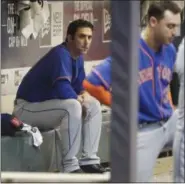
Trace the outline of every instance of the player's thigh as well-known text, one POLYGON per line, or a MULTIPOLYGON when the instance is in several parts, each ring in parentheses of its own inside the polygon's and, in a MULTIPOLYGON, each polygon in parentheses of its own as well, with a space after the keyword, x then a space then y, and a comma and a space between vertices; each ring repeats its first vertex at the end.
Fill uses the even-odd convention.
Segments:
POLYGON ((153 125, 155 126, 149 125, 145 130, 139 131, 137 141, 137 156, 136 154, 137 162, 137 182, 147 182, 151 179, 153 172, 153 168, 155 167, 156 161, 157 158, 161 150, 164 145, 165 141, 164 130, 160 125, 153 125))
POLYGON ((184 147, 183 149, 184 143, 184 132, 185 134, 182 124, 184 123, 184 119, 182 119, 178 121, 177 125, 177 129, 175 135, 173 147, 173 157, 174 161, 173 165, 174 171, 174 182, 180 182, 178 181, 181 175, 181 169, 184 168, 184 147))
POLYGON ((34 126, 37 126, 42 129, 52 129, 58 127, 63 121, 63 119, 68 118, 69 120, 70 116, 75 116, 78 118, 82 117, 81 116, 81 106, 79 102, 76 100, 71 99, 67 100, 50 100, 42 102, 36 103, 25 103, 23 107, 20 109, 21 113, 20 112, 19 118, 24 122, 34 126))
POLYGON ((95 98, 93 96, 89 95, 88 99, 84 101, 84 105, 90 113, 96 113, 94 114, 98 113, 101 113, 101 105, 99 101, 95 98))
POLYGON ((165 124, 164 126, 166 130, 166 135, 165 133, 166 137, 166 144, 168 144, 172 145, 173 143, 176 130, 178 121, 178 109, 176 109, 173 113, 171 117, 169 119, 165 124))

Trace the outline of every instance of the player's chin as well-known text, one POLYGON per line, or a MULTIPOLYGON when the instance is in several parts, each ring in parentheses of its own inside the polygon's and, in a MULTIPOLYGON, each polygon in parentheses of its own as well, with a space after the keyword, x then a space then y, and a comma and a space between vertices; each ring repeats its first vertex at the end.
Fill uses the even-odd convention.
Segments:
POLYGON ((169 39, 165 41, 164 44, 167 45, 171 44, 173 42, 171 41, 173 40, 169 39))
POLYGON ((81 50, 81 54, 87 54, 88 50, 81 50))
POLYGON ((174 38, 172 37, 168 39, 168 44, 172 43, 174 40, 174 38))

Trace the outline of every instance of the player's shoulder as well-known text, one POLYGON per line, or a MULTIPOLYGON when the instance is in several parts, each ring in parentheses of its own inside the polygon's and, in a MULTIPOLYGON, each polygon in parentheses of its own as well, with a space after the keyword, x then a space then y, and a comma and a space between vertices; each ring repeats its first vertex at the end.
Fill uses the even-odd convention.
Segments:
POLYGON ((106 58, 102 60, 101 65, 105 65, 109 66, 110 65, 112 61, 112 57, 110 56, 106 57, 106 58))
POLYGON ((63 49, 61 45, 58 45, 52 48, 51 49, 44 57, 43 59, 48 60, 49 59, 50 61, 51 57, 53 61, 56 61, 62 58, 63 56, 64 58, 67 54, 67 53, 64 48, 63 49))
POLYGON ((52 51, 53 58, 57 59, 55 61, 59 63, 59 64, 63 63, 64 64, 65 62, 65 65, 69 65, 69 64, 72 59, 71 55, 69 51, 64 43, 58 45, 53 48, 53 53, 52 51))
POLYGON ((65 56, 69 57, 70 55, 70 53, 67 48, 65 44, 66 43, 61 43, 63 44, 60 44, 56 46, 53 48, 53 52, 55 52, 55 53, 64 57, 65 56))
POLYGON ((105 58, 107 65, 109 65, 110 66, 112 62, 112 57, 110 56, 106 58, 105 58))
POLYGON ((104 59, 104 60, 109 63, 112 61, 112 57, 110 56, 109 56, 104 59))
POLYGON ((108 71, 106 72, 110 71, 112 58, 110 57, 112 56, 108 57, 107 57, 100 62, 101 63, 97 65, 96 64, 95 69, 100 72, 108 71))
POLYGON ((146 42, 141 36, 138 43, 139 47, 139 56, 145 56, 146 58, 150 57, 150 51, 151 53, 150 49, 151 50, 147 43, 146 42))

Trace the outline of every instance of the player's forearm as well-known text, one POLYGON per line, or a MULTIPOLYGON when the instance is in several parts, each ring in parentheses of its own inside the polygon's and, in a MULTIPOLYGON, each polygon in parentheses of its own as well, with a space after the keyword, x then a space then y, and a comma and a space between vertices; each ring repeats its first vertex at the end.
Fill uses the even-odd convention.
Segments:
POLYGON ((86 92, 85 88, 84 90, 83 84, 79 89, 80 90, 76 91, 77 95, 80 95, 86 92))
POLYGON ((57 85, 56 83, 57 93, 57 97, 61 99, 77 99, 78 97, 78 96, 72 87, 70 83, 71 82, 65 81, 59 81, 57 85))
POLYGON ((84 88, 93 96, 97 99, 103 104, 110 106, 111 104, 111 95, 109 91, 108 93, 108 91, 103 88, 105 87, 99 86, 95 86, 86 80, 84 80, 83 83, 84 88))

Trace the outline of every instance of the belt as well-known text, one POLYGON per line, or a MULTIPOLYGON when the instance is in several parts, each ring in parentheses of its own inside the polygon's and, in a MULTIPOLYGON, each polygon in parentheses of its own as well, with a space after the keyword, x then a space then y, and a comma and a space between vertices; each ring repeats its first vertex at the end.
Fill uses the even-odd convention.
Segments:
POLYGON ((163 125, 169 120, 169 116, 168 118, 166 118, 156 121, 145 121, 139 122, 139 128, 142 128, 150 125, 159 124, 162 126, 163 125))

